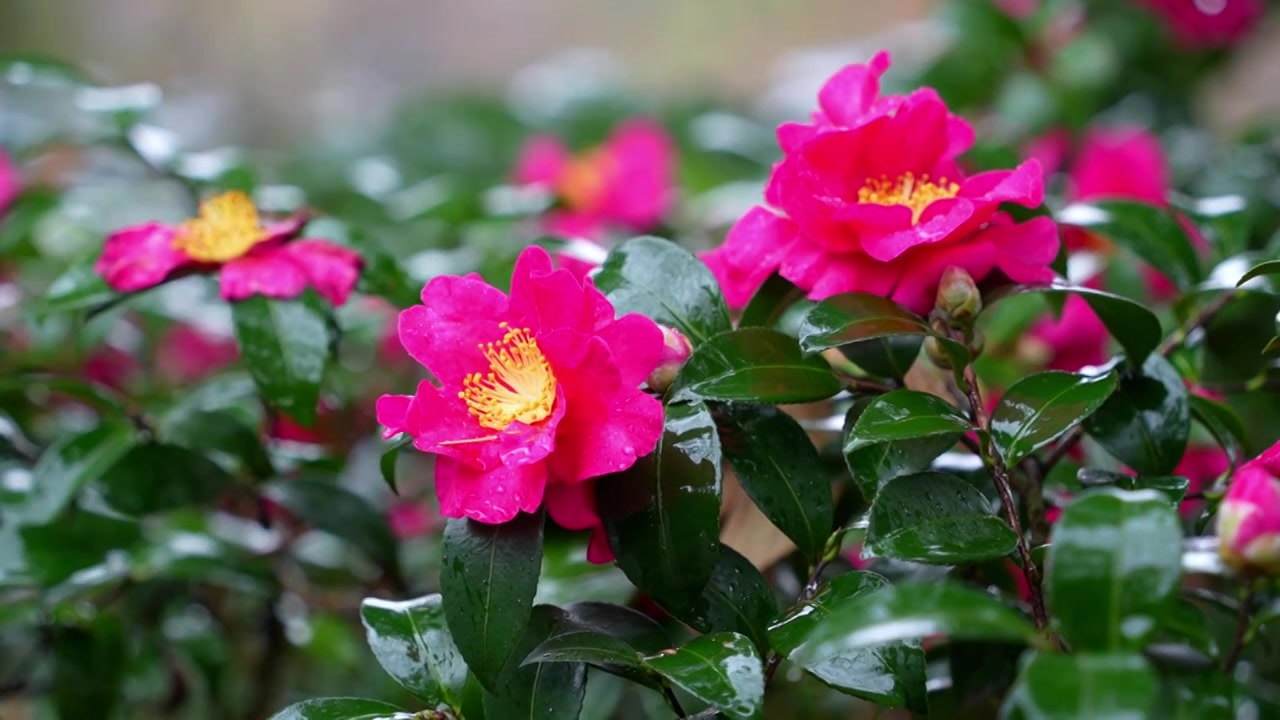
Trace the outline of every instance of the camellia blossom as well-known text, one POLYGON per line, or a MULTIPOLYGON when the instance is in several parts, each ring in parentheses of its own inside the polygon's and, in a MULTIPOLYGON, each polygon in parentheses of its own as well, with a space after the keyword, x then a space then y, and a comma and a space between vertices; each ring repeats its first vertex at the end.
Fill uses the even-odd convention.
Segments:
POLYGON ((1060 245, 1055 223, 1043 216, 1018 225, 998 209, 1005 202, 1036 208, 1043 200, 1043 177, 1038 162, 1030 160, 1013 169, 965 175, 956 158, 973 144, 973 130, 966 121, 950 113, 934 89, 924 87, 905 96, 879 96, 879 78, 889 65, 889 56, 882 51, 866 65, 849 65, 830 78, 819 93, 819 107, 809 123, 786 123, 776 133, 785 158, 774 167, 764 197, 771 208, 757 206, 744 215, 730 231, 724 244, 704 257, 734 307, 742 306, 775 270, 816 299, 854 290, 889 297, 916 312, 926 313, 932 305, 939 280, 947 266, 958 266, 979 282, 997 269, 1014 282, 1047 282, 1054 276, 1050 266, 1060 245))
POLYGON ((0 215, 5 211, 21 191, 21 178, 17 167, 5 152, 0 147, 0 215))
POLYGON ((179 270, 211 271, 219 268, 221 295, 225 300, 241 300, 257 294, 275 298, 294 298, 310 287, 334 305, 343 305, 357 282, 361 265, 360 256, 352 250, 323 239, 292 239, 301 230, 301 216, 276 223, 261 223, 256 207, 245 193, 234 191, 212 197, 201 204, 198 216, 176 227, 154 222, 123 228, 109 236, 95 269, 114 290, 131 293, 157 285, 179 270))
POLYGON ((1264 572, 1270 574, 1280 574, 1280 442, 1258 457, 1238 468, 1218 510, 1218 531, 1221 555, 1227 564, 1243 572, 1264 572))
POLYGON ((1138 0, 1139 4, 1145 6, 1162 19, 1178 42, 1188 47, 1220 47, 1234 44, 1243 38, 1256 25, 1263 15, 1265 8, 1262 0, 1138 0))
POLYGON ((497 524, 545 505, 552 519, 566 529, 593 529, 588 557, 594 562, 607 562, 612 556, 595 508, 595 478, 626 469, 655 448, 663 429, 661 402, 641 390, 641 384, 659 364, 664 348, 664 334, 652 320, 634 313, 617 318, 613 306, 591 283, 553 265, 546 251, 533 245, 522 252, 515 265, 509 296, 482 281, 478 275, 436 277, 422 291, 422 303, 399 314, 399 337, 407 352, 440 382, 420 382, 415 396, 385 395, 377 402, 377 416, 388 438, 407 432, 418 450, 436 454, 436 489, 442 516, 497 524))
POLYGON ((1043 344, 1049 357, 1046 365, 1047 369, 1075 372, 1086 366, 1099 366, 1108 360, 1109 333, 1088 302, 1078 295, 1070 295, 1066 300, 1060 317, 1046 316, 1031 326, 1026 336, 1028 342, 1043 344))
POLYGON ((564 207, 549 211, 542 219, 544 228, 554 234, 600 241, 607 230, 646 231, 658 225, 670 209, 674 199, 673 167, 675 159, 673 144, 662 128, 648 121, 632 120, 619 125, 603 143, 594 149, 575 155, 556 137, 540 135, 529 140, 522 150, 512 180, 519 185, 538 185, 555 195, 564 207))
POLYGON ((156 372, 164 380, 175 385, 192 384, 203 380, 234 363, 239 355, 238 345, 232 337, 216 335, 189 324, 176 324, 167 330, 158 343, 155 355, 156 372))

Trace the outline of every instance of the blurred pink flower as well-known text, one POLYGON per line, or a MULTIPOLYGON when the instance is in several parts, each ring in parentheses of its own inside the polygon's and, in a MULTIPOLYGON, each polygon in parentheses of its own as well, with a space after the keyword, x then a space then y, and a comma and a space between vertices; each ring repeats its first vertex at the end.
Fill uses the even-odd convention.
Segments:
POLYGON ((1227 564, 1242 572, 1255 573, 1280 574, 1280 442, 1258 457, 1238 468, 1218 510, 1218 528, 1220 553, 1227 564))
POLYGON ((191 325, 179 323, 169 328, 159 341, 156 351, 156 371, 168 383, 180 385, 194 383, 204 379, 235 362, 238 357, 238 346, 233 338, 216 336, 206 333, 191 325))
POLYGON ((413 396, 385 395, 377 401, 377 416, 387 438, 408 432, 418 450, 436 454, 436 489, 442 516, 498 524, 545 505, 552 519, 568 529, 593 529, 588 559, 603 563, 612 557, 595 508, 595 478, 624 470, 654 449, 662 432, 662 404, 639 387, 658 364, 663 348, 663 333, 653 321, 635 313, 616 318, 612 304, 587 279, 581 280, 565 269, 553 270, 550 256, 540 247, 530 246, 521 253, 513 271, 510 296, 483 282, 478 275, 434 277, 422 291, 422 302, 400 313, 399 336, 406 350, 441 383, 422 381, 413 396))
POLYGON ((257 294, 277 298, 293 298, 310 286, 335 306, 343 304, 355 286, 362 261, 355 251, 322 239, 290 240, 301 228, 301 217, 263 226, 249 196, 234 190, 202 202, 198 217, 176 227, 153 222, 123 228, 110 235, 94 268, 114 290, 131 293, 157 285, 179 269, 190 268, 205 271, 220 269, 221 294, 225 300, 241 300, 257 294))
POLYGON ((1107 348, 1109 340, 1109 332, 1085 299, 1077 295, 1070 295, 1065 302, 1061 316, 1055 319, 1050 313, 1038 321, 1028 330, 1028 337, 1045 344, 1049 351, 1049 359, 1045 366, 1050 369, 1074 372, 1086 366, 1102 365, 1108 358, 1107 348))
POLYGON ((1138 4, 1144 6, 1160 17, 1180 44, 1190 47, 1218 47, 1234 44, 1247 35, 1263 16, 1265 7, 1261 0, 1137 0, 1138 4))
POLYGON ((421 502, 403 501, 396 501, 387 512, 388 523, 394 535, 401 540, 411 539, 427 535, 439 527, 439 518, 432 513, 426 504, 421 502))
POLYGON ((879 96, 879 77, 889 67, 889 56, 882 52, 865 65, 849 65, 830 78, 818 94, 819 107, 808 123, 785 123, 776 132, 785 157, 774 169, 764 197, 773 210, 759 205, 746 213, 729 232, 725 243, 704 258, 720 281, 730 306, 742 306, 774 270, 806 291, 811 300, 857 290, 888 297, 921 314, 932 306, 939 280, 948 266, 958 266, 980 281, 996 269, 1015 282, 1048 281, 1054 276, 1049 267, 1060 245, 1055 224, 1044 216, 1019 225, 997 211, 1003 202, 1038 207, 1043 197, 1043 176, 1037 161, 1027 161, 1015 169, 992 171, 966 177, 955 159, 973 144, 973 128, 949 110, 932 88, 921 88, 906 96, 879 96))
POLYGON ((17 167, 4 150, 0 147, 0 215, 5 211, 21 191, 21 177, 17 167))
POLYGON ((544 229, 552 234, 600 241, 608 230, 647 231, 658 225, 672 206, 675 193, 674 171, 675 153, 672 141, 660 126, 645 120, 637 119, 621 123, 601 145, 574 156, 557 137, 537 136, 530 139, 523 148, 513 173, 513 182, 522 185, 540 185, 555 195, 564 207, 548 211, 542 219, 544 229))
POLYGON ((102 345, 91 352, 84 360, 81 371, 87 379, 119 391, 125 390, 130 384, 141 376, 142 366, 132 354, 112 345, 102 345))

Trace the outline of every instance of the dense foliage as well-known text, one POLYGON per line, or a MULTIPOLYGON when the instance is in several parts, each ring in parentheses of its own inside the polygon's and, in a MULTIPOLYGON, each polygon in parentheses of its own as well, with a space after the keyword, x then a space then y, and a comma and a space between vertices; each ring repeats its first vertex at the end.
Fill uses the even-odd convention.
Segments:
POLYGON ((939 8, 946 43, 925 63, 874 51, 814 82, 805 107, 782 119, 709 97, 661 104, 576 79, 581 66, 548 64, 539 93, 436 95, 408 104, 370 144, 261 156, 233 148, 191 150, 156 119, 163 98, 149 86, 109 87, 62 63, 30 57, 0 58, 0 718, 668 718, 673 717, 1280 718, 1280 337, 1280 128, 1266 121, 1235 135, 1206 130, 1195 102, 1266 18, 1262 0, 958 1, 939 8))

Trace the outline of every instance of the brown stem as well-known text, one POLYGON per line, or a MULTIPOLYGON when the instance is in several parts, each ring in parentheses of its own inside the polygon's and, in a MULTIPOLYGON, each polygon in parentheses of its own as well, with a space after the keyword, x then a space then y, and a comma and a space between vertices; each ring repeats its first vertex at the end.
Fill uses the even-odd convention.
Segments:
MULTIPOLYGON (((813 567, 804 587, 794 603, 793 607, 797 606, 812 599, 820 585, 820 576, 834 555, 833 546, 839 546, 839 540, 844 534, 844 530, 838 530, 827 541, 828 548, 824 555, 813 567)), ((766 686, 770 683, 784 657, 776 651, 771 654, 765 669, 764 676, 766 686)))
POLYGON ((1245 640, 1250 618, 1250 612, 1257 590, 1257 585, 1249 580, 1248 590, 1239 605, 1236 626, 1231 647, 1223 662, 1222 670, 1224 674, 1232 675, 1245 645, 1245 640))
POLYGON ((669 683, 663 682, 662 687, 664 699, 675 714, 680 718, 684 718, 688 716, 681 704, 669 683))
POLYGON ((987 466, 1001 500, 1007 522, 1016 535, 1018 552, 1023 564, 1022 571, 1027 582, 1034 621, 1038 629, 1045 631, 1048 626, 1048 617, 1044 601, 1039 571, 1033 560, 1023 532, 1010 485, 1009 473, 1002 458, 993 446, 989 429, 990 419, 986 411, 975 373, 971 365, 965 368, 965 377, 971 417, 981 431, 979 436, 983 438, 981 455, 987 466))

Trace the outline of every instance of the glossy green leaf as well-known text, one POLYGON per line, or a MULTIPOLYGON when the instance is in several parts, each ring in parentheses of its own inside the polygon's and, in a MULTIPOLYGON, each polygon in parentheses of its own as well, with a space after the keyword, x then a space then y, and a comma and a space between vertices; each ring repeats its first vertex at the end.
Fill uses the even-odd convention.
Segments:
MULTIPOLYGON (((925 711, 925 657, 918 641, 907 640, 886 643, 878 646, 845 649, 833 648, 834 654, 822 657, 809 657, 801 666, 820 681, 843 692, 883 705, 925 711)), ((769 628, 769 637, 774 648, 785 656, 809 640, 838 608, 890 585, 884 578, 873 573, 854 571, 836 577, 824 584, 810 600, 796 606, 769 628)))
POLYGON ((776 331, 762 328, 746 328, 721 334, 697 347, 678 375, 667 395, 669 402, 698 400, 735 401, 773 404, 810 402, 830 398, 843 388, 826 362, 819 357, 807 357, 802 354, 794 339, 776 331))
POLYGON ((751 641, 735 633, 714 633, 696 638, 678 649, 649 657, 645 661, 648 666, 682 689, 719 710, 723 716, 737 720, 751 720, 763 717, 764 693, 765 688, 762 663, 751 641))
POLYGON ((138 516, 189 506, 210 504, 235 483, 233 478, 220 466, 199 453, 177 445, 157 443, 147 443, 134 446, 105 472, 95 484, 110 507, 124 514, 138 516))
POLYGON ((739 317, 738 327, 762 327, 771 328, 775 326, 789 307, 805 296, 805 292, 775 272, 767 279, 755 293, 739 317))
POLYGON ((986 500, 974 486, 955 476, 932 471, 897 477, 887 482, 876 497, 871 508, 864 548, 879 557, 939 564, 955 564, 1005 556, 1015 549, 1018 537, 1005 522, 993 514, 986 500))
POLYGON ((1144 203, 1129 201, 1111 200, 1070 205, 1058 212, 1057 219, 1062 223, 1088 229, 1099 234, 1128 249, 1166 276, 1178 287, 1187 288, 1202 280, 1202 273, 1199 257, 1185 229, 1168 209, 1144 203))
POLYGON ((63 436, 43 452, 32 471, 31 486, 24 503, 17 511, 17 515, 24 523, 41 524, 49 522, 61 512, 87 482, 100 476, 128 452, 136 442, 135 432, 130 426, 113 423, 102 423, 92 429, 79 434, 63 436))
POLYGON ((942 632, 954 639, 984 639, 1037 644, 1043 642, 1027 618, 989 594, 943 581, 927 584, 905 583, 871 591, 830 608, 830 613, 787 657, 805 668, 827 658, 857 650, 882 646, 890 642, 915 640, 942 632))
MULTIPOLYGON (((852 433, 862 415, 874 403, 874 399, 863 405, 856 404, 850 408, 845 420, 843 450, 850 473, 865 499, 872 500, 887 481, 898 476, 915 473, 929 468, 934 459, 957 443, 964 431, 959 428, 913 438, 866 442, 855 442, 852 433)), ((871 421, 872 435, 892 431, 888 428, 881 428, 882 420, 873 416, 871 421)))
MULTIPOLYGON (((78 571, 100 563, 113 551, 126 549, 137 545, 142 537, 141 524, 134 520, 71 506, 59 517, 57 522, 40 525, 17 526, 16 536, 32 577, 42 585, 53 586, 61 583, 78 571)), ((116 577, 106 579, 113 583, 116 577)))
POLYGON ((433 709, 448 707, 459 710, 461 692, 466 682, 467 668, 450 635, 446 624, 441 596, 434 594, 402 602, 368 598, 362 602, 360 612, 369 648, 388 675, 433 709))
POLYGON ((1145 659, 1135 654, 1064 654, 1037 652, 1028 656, 1022 666, 1020 674, 1001 711, 1001 717, 1008 720, 1075 720, 1082 718, 1117 720, 1142 720, 1150 717, 1156 701, 1156 676, 1145 659))
POLYGON ((380 564, 384 570, 394 572, 397 566, 397 544, 382 514, 360 496, 331 482, 305 477, 275 480, 263 486, 263 494, 312 526, 346 540, 380 564))
POLYGON ((1116 388, 1117 380, 1113 373, 1093 377, 1057 371, 1051 371, 1029 376, 1015 383, 1003 395, 990 417, 992 439, 1008 466, 1015 466, 1026 457, 1056 440, 1099 408, 1116 388))
POLYGON ((380 701, 357 698, 321 698, 299 702, 271 716, 268 720, 401 720, 407 715, 396 706, 380 701))
POLYGON ((507 523, 490 525, 467 519, 453 519, 448 522, 443 537, 440 583, 446 617, 454 642, 472 671, 488 691, 497 692, 500 675, 519 643, 529 619, 541 564, 543 517, 539 514, 521 514, 507 523))
POLYGON ((1181 579, 1182 532, 1177 513, 1164 495, 1152 490, 1135 491, 1101 488, 1092 490, 1071 502, 1055 525, 1048 557, 1046 589, 1048 602, 1062 634, 1072 647, 1082 650, 1138 649, 1155 631, 1160 615, 1170 606, 1181 579))
POLYGON ((918 335, 902 335, 875 338, 840 347, 841 353, 853 363, 867 373, 876 377, 889 378, 899 381, 903 380, 919 356, 924 338, 918 335))
POLYGON ((1239 462, 1242 449, 1247 437, 1243 422, 1234 409, 1222 403, 1191 393, 1189 397, 1191 417, 1205 427, 1228 455, 1233 466, 1239 462))
POLYGON ((1236 286, 1240 287, 1253 278, 1268 275, 1275 275, 1280 274, 1280 260, 1272 260, 1257 264, 1251 268, 1237 281, 1236 286))
POLYGON ((769 647, 766 627, 777 615, 777 604, 772 590, 760 571, 748 560, 730 547, 721 544, 717 562, 710 580, 696 598, 686 598, 655 595, 654 599, 673 616, 704 633, 727 631, 743 635, 751 639, 763 655, 769 647))
POLYGON ((1160 355, 1150 355, 1139 371, 1123 374, 1116 390, 1084 424, 1086 431, 1115 458, 1142 474, 1165 475, 1172 473, 1185 453, 1190 432, 1190 406, 1187 389, 1176 369, 1160 355))
POLYGON ((311 292, 296 300, 276 300, 255 296, 232 304, 234 323, 242 358, 261 394, 267 403, 307 426, 314 422, 320 389, 330 350, 330 328, 322 302, 311 292))
POLYGON ((114 389, 88 378, 41 372, 15 372, 0 379, 0 393, 17 392, 21 393, 36 390, 45 391, 79 401, 106 415, 123 417, 127 412, 130 400, 114 389))
POLYGON ((597 504, 619 566, 637 587, 653 595, 686 599, 698 597, 715 567, 718 549, 721 482, 721 446, 712 416, 703 403, 667 405, 664 433, 654 453, 638 460, 629 470, 597 483, 597 504))
POLYGON ((645 615, 626 607, 598 602, 579 602, 563 607, 564 615, 548 638, 534 649, 523 661, 524 665, 542 662, 573 662, 589 664, 615 674, 643 683, 653 683, 641 661, 643 655, 657 653, 671 646, 671 641, 662 627, 645 615))
POLYGON ((618 313, 637 312, 683 332, 696 347, 718 334, 730 330, 732 326, 729 314, 718 283, 705 264, 690 252, 665 239, 653 237, 637 237, 624 242, 612 250, 595 278, 596 287, 612 302, 618 313))
POLYGON ((514 643, 511 654, 492 688, 486 688, 484 702, 485 716, 491 718, 534 718, 550 720, 577 720, 581 712, 586 682, 586 666, 580 663, 538 663, 524 665, 523 660, 551 634, 564 617, 564 613, 555 607, 539 605, 532 608, 526 627, 512 639, 514 643))
POLYGON ((971 423, 956 407, 934 395, 918 391, 904 389, 890 392, 878 397, 867 406, 849 430, 845 446, 845 452, 851 452, 868 445, 940 435, 962 433, 972 429, 971 423))
POLYGON ((898 335, 926 335, 929 328, 922 318, 887 298, 867 293, 845 293, 822 300, 810 309, 800 327, 799 338, 801 347, 807 354, 875 338, 898 335))
POLYGON ((420 302, 419 294, 420 284, 414 282, 396 260, 385 253, 373 250, 366 245, 358 249, 362 259, 362 265, 356 289, 359 292, 384 298, 397 308, 409 307, 420 302))
POLYGON ((742 487, 769 520, 793 541, 812 563, 821 556, 833 523, 833 507, 831 483, 816 450, 805 432, 793 418, 773 406, 730 404, 718 408, 715 413, 724 457, 735 472, 742 487))
POLYGON ((379 463, 380 471, 384 481, 392 492, 398 494, 396 479, 396 469, 401 450, 413 440, 412 435, 406 434, 393 442, 383 451, 379 463))
POLYGON ((53 281, 42 300, 36 305, 37 314, 45 314, 90 308, 99 308, 118 301, 124 297, 112 290, 95 270, 93 264, 76 265, 53 281))
POLYGON ((1119 342, 1131 364, 1140 365, 1162 341, 1162 331, 1159 319, 1148 308, 1126 297, 1085 287, 1061 284, 1014 286, 992 294, 986 298, 989 305, 1004 297, 1028 293, 1035 293, 1057 298, 1072 294, 1081 296, 1094 311, 1114 338, 1119 342))

